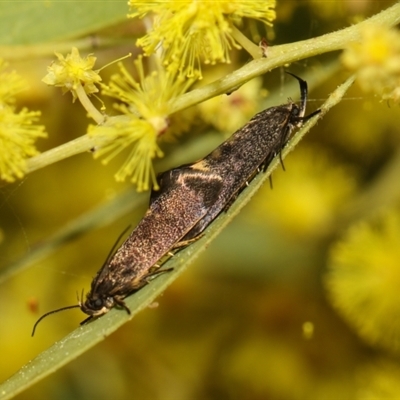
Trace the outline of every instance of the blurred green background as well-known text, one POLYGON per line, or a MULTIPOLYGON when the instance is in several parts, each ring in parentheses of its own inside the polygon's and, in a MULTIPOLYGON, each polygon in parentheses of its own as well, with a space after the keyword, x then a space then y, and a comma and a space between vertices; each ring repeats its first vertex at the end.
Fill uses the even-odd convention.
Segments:
MULTIPOLYGON (((16 399, 139 399, 143 400, 224 399, 347 399, 400 398, 398 349, 396 331, 388 333, 393 340, 374 339, 344 312, 335 311, 336 297, 327 290, 327 271, 338 263, 336 248, 351 227, 382 212, 397 212, 398 161, 400 137, 398 105, 387 103, 362 92, 355 84, 344 100, 329 113, 285 160, 285 172, 280 167, 273 175, 273 189, 267 184, 192 266, 149 308, 91 350, 20 395, 16 399)), ((83 231, 45 258, 1 282, 0 297, 0 381, 4 380, 35 356, 78 326, 84 315, 77 309, 50 317, 41 324, 34 340, 30 336, 33 323, 45 311, 76 303, 76 292, 87 291, 92 278, 102 264, 118 235, 130 224, 135 225, 146 211, 147 199, 133 211, 117 217, 108 226, 83 231)), ((87 13, 103 7, 103 3, 87 2, 78 15, 72 15, 66 32, 59 25, 51 26, 49 7, 57 14, 69 15, 62 2, 44 2, 39 16, 44 32, 14 39, 3 23, 2 49, 12 67, 29 82, 30 89, 20 97, 19 104, 42 112, 41 122, 46 126, 49 138, 37 142, 38 149, 45 151, 85 134, 88 121, 82 107, 60 92, 41 83, 55 51, 66 52, 80 40, 89 45, 85 50, 96 54, 98 67, 129 52, 135 53, 135 31, 141 32, 141 23, 123 19, 127 11, 125 2, 116 2, 104 12, 109 19, 94 12, 86 21, 87 13), (27 49, 40 48, 42 41, 49 52, 31 54, 27 49), (97 37, 110 39, 111 45, 103 46, 97 37), (59 41, 60 45, 47 45, 51 41, 59 41)), ((113 176, 124 157, 115 160, 105 167, 88 153, 73 157, 32 173, 25 180, 0 187, 0 264, 3 269, 47 243, 49 237, 70 222, 101 204, 111 201, 130 188, 130 183, 115 183, 113 176)), ((272 45, 307 39, 345 27, 390 5, 387 1, 345 1, 319 2, 278 1, 272 45)), ((227 136, 202 123, 173 143, 162 144, 167 157, 155 166, 158 171, 204 156, 227 136)), ((298 99, 297 86, 289 93, 290 78, 284 78, 283 69, 273 71, 263 78, 263 85, 277 104, 285 103, 288 96, 298 99)), ((316 109, 349 74, 341 69, 310 92, 309 111, 316 109)), ((311 77, 338 57, 336 53, 298 62, 286 68, 302 77, 311 77)), ((24 23, 24 13, 12 12, 2 4, 0 11, 3 20, 24 23)), ((397 254, 385 253, 393 265, 392 282, 399 283, 397 254)), ((247 58, 243 54, 218 74, 233 70, 247 58)), ((386 324, 399 318, 396 302, 386 324)), ((117 69, 112 65, 104 74, 111 74, 117 69)), ((31 25, 37 15, 31 10, 31 25)), ((382 299, 392 294, 382 290, 382 299)), ((383 268, 386 260, 375 261, 383 268)))

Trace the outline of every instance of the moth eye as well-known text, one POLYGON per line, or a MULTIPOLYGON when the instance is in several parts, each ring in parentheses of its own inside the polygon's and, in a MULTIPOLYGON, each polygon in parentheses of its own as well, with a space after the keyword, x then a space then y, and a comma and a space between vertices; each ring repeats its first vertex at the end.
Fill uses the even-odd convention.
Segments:
POLYGON ((97 308, 101 308, 103 305, 103 300, 99 298, 97 299, 93 302, 93 306, 97 308))

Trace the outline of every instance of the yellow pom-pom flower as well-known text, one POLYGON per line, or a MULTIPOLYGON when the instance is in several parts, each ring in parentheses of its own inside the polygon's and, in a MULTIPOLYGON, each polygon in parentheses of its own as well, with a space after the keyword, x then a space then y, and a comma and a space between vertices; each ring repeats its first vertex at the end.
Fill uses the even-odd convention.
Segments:
POLYGON ((156 190, 158 187, 152 163, 153 158, 164 156, 158 144, 159 139, 165 134, 169 126, 170 100, 186 91, 193 82, 160 67, 151 73, 145 76, 142 60, 142 56, 135 60, 135 65, 139 75, 138 82, 131 76, 122 64, 119 65, 121 73, 113 76, 109 85, 103 85, 103 94, 110 96, 124 102, 115 106, 122 115, 109 118, 103 125, 91 126, 88 133, 94 138, 98 146, 94 157, 105 156, 102 163, 107 163, 129 145, 133 147, 127 160, 116 174, 116 179, 123 182, 128 176, 132 176, 131 181, 137 185, 138 191, 148 190, 152 185, 156 190))
POLYGON ((73 47, 70 54, 65 57, 61 54, 55 53, 58 59, 58 61, 53 62, 48 68, 48 74, 41 80, 45 83, 52 86, 61 87, 64 94, 71 90, 74 102, 78 96, 79 98, 79 91, 82 87, 87 95, 99 92, 99 90, 96 85, 101 82, 101 78, 97 71, 93 70, 96 59, 93 55, 89 55, 85 58, 81 57, 77 48, 73 47))
POLYGON ((0 178, 8 182, 12 182, 23 177, 26 171, 26 160, 30 157, 39 154, 34 145, 37 138, 47 136, 42 125, 34 125, 38 118, 41 112, 30 111, 25 108, 18 112, 14 106, 15 100, 15 95, 26 88, 24 81, 14 72, 6 72, 7 65, 0 59, 0 161, 0 178))
POLYGON ((152 11, 155 15, 152 29, 143 37, 137 40, 137 45, 142 47, 148 56, 161 47, 163 51, 163 58, 166 63, 181 70, 187 65, 188 76, 192 76, 200 67, 200 63, 213 64, 217 62, 230 63, 229 51, 233 48, 240 48, 234 33, 234 25, 239 25, 243 18, 254 19, 269 25, 275 18, 275 0, 255 1, 241 1, 237 0, 229 1, 165 1, 161 2, 157 1, 139 2, 130 0, 129 4, 133 12, 128 16, 142 18, 152 11))
POLYGON ((348 68, 356 72, 358 82, 365 91, 373 92, 379 95, 384 99, 391 99, 397 102, 400 100, 400 33, 395 29, 390 29, 386 27, 373 25, 368 25, 361 31, 361 41, 352 43, 342 55, 342 62, 348 68))
POLYGON ((399 298, 400 276, 400 213, 396 210, 392 210, 370 222, 361 222, 352 227, 341 242, 337 243, 332 249, 329 262, 329 268, 326 278, 326 284, 331 302, 354 328, 360 336, 370 343, 379 345, 393 351, 400 351, 400 305, 399 298))

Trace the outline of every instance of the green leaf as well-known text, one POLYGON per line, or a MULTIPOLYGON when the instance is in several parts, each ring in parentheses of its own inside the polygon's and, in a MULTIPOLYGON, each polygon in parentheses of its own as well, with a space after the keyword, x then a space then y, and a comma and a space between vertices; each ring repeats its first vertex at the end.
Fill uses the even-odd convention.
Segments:
POLYGON ((126 1, 111 0, 107 1, 90 0, 80 1, 51 0, 53 1, 8 1, 0 2, 0 45, 27 45, 59 41, 90 34, 110 25, 115 24, 126 19, 129 11, 126 1))
MULTIPOLYGON (((203 237, 174 256, 165 264, 163 268, 173 268, 173 271, 162 275, 133 295, 125 300, 132 313, 129 317, 123 310, 113 309, 105 315, 92 322, 78 328, 70 334, 40 354, 0 386, 0 399, 9 399, 63 366, 83 353, 101 341, 121 326, 133 318, 135 314, 151 304, 157 296, 161 293, 173 282, 214 239, 234 217, 241 210, 279 164, 279 159, 275 158, 265 174, 258 174, 246 189, 240 194, 235 202, 228 211, 220 215, 205 232, 203 237)), ((282 157, 286 156, 309 130, 328 110, 339 102, 355 79, 351 77, 342 85, 335 90, 321 108, 321 113, 309 120, 292 139, 283 151, 282 157)), ((36 334, 40 334, 40 328, 36 334)))

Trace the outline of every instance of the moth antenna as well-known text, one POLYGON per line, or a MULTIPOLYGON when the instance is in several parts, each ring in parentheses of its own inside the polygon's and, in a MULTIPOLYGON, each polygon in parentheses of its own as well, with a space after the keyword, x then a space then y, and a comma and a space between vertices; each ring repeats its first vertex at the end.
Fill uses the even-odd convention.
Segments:
POLYGON ((79 307, 81 307, 84 301, 84 289, 82 289, 80 296, 78 291, 77 293, 76 291, 76 295, 79 307))
POLYGON ((46 313, 39 318, 34 325, 31 336, 32 337, 34 336, 37 325, 46 317, 52 314, 62 311, 74 308, 80 308, 80 305, 71 305, 73 306, 68 306, 57 309, 46 313))
POLYGON ((296 79, 297 79, 300 85, 301 101, 299 117, 304 117, 306 109, 306 106, 308 94, 308 87, 307 82, 302 79, 299 77, 287 71, 284 71, 288 74, 292 76, 296 79))

